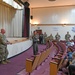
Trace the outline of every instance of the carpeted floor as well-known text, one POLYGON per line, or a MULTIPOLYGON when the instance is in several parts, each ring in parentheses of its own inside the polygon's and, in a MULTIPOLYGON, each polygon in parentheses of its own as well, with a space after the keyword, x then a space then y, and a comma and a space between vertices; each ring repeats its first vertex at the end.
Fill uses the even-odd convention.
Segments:
MULTIPOLYGON (((7 65, 0 64, 0 75, 18 75, 16 74, 25 68, 25 62, 26 58, 31 57, 33 54, 33 48, 32 47, 23 53, 10 59, 10 63, 6 64, 7 65)), ((40 45, 38 46, 39 48, 38 47, 39 51, 45 49, 46 46, 44 45, 40 45)))
MULTIPOLYGON (((18 73, 22 71, 23 74, 25 74, 23 73, 23 70, 25 70, 25 60, 26 60, 26 58, 28 58, 31 57, 33 55, 33 47, 30 48, 31 48, 19 55, 18 55, 8 60, 10 60, 10 63, 7 64, 6 65, 0 64, 0 75, 17 75, 17 73, 18 73)), ((46 47, 45 45, 39 45, 38 48, 40 52, 41 50, 45 49, 46 47)), ((47 75, 47 73, 48 73, 48 75, 49 75, 49 71, 48 70, 44 73, 44 75, 47 75), (48 72, 46 73, 46 72, 48 72), (46 73, 46 74, 45 74, 46 73)), ((57 75, 62 75, 62 73, 61 72, 58 72, 58 74, 57 75)), ((47 67, 47 69, 50 67, 47 67, 47 65, 46 65, 47 63, 45 65, 47 67)))

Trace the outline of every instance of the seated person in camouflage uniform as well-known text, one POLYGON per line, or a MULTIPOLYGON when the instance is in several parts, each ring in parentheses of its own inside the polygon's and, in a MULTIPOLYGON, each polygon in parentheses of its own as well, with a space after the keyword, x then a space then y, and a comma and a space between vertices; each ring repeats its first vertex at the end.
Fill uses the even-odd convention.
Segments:
POLYGON ((8 52, 7 48, 7 44, 9 44, 9 42, 7 40, 5 35, 3 34, 5 34, 5 30, 3 29, 1 29, 0 38, 0 59, 2 64, 6 64, 10 61, 7 60, 8 52))

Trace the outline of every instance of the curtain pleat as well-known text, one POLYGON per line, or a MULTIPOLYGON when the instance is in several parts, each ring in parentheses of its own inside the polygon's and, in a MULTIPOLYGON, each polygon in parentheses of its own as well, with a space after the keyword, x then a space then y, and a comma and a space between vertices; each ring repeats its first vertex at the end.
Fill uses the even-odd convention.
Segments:
POLYGON ((24 7, 24 10, 23 21, 24 19, 23 23, 23 27, 22 36, 25 37, 29 37, 30 27, 30 8, 28 8, 24 7))
POLYGON ((8 7, 4 5, 0 4, 0 29, 3 28, 6 30, 6 36, 9 37, 22 37, 22 17, 23 15, 22 14, 23 10, 19 10, 9 7, 8 7))

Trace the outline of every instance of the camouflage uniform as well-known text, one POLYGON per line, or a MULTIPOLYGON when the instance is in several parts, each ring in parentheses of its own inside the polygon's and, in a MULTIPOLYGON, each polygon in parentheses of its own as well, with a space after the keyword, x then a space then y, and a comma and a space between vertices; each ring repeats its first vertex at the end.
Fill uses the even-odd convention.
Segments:
POLYGON ((37 35, 34 35, 33 38, 33 53, 35 56, 38 52, 38 39, 37 35))
POLYGON ((46 37, 46 43, 50 40, 49 37, 50 36, 46 37))
POLYGON ((43 34, 43 44, 47 44, 46 43, 47 34, 43 34))
POLYGON ((57 33, 55 36, 56 41, 59 41, 60 39, 60 35, 57 33))
POLYGON ((65 40, 68 41, 70 40, 71 35, 70 34, 66 34, 65 36, 65 40))
POLYGON ((75 34, 73 39, 75 40, 75 34))
POLYGON ((53 41, 53 38, 52 33, 49 37, 49 40, 52 41, 53 41))
POLYGON ((7 43, 6 36, 2 34, 0 34, 0 59, 1 61, 6 60, 7 60, 8 52, 7 48, 7 44, 5 43, 7 43))

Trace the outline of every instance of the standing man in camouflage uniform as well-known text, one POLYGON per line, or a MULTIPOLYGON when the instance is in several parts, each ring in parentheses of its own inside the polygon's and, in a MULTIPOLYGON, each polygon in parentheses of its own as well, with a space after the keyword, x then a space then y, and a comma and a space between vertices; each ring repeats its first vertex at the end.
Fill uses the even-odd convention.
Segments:
POLYGON ((66 41, 70 41, 71 34, 70 36, 69 32, 67 32, 66 36, 65 34, 65 39, 66 41))
POLYGON ((37 32, 35 31, 34 30, 33 41, 33 54, 36 55, 37 55, 38 51, 38 41, 39 41, 37 36, 37 32))
POLYGON ((3 34, 5 34, 5 30, 3 29, 1 29, 0 38, 0 53, 1 63, 3 64, 7 64, 9 61, 7 59, 8 54, 7 45, 9 42, 7 40, 5 35, 3 34))
POLYGON ((73 40, 75 40, 75 36, 74 34, 73 40))
POLYGON ((43 37, 43 44, 46 44, 46 40, 47 36, 46 32, 44 32, 43 37))
POLYGON ((59 41, 60 39, 60 35, 57 33, 55 36, 56 41, 59 41))
POLYGON ((52 41, 53 41, 53 37, 52 33, 49 37, 49 40, 52 41))

